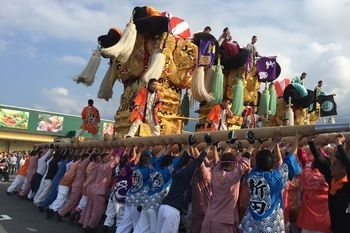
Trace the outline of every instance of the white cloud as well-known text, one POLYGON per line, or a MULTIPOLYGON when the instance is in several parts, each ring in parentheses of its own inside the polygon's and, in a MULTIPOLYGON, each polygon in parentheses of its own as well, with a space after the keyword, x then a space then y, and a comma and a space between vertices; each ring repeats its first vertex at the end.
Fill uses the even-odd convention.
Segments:
POLYGON ((348 104, 347 104, 350 98, 350 89, 346 87, 350 82, 350 59, 349 57, 337 56, 339 57, 334 57, 328 60, 328 64, 329 70, 327 79, 328 81, 327 85, 331 93, 336 93, 337 95, 337 99, 339 99, 341 104, 347 108, 348 108, 348 104))
POLYGON ((81 106, 75 101, 70 98, 51 98, 51 100, 57 107, 58 105, 58 110, 59 108, 61 112, 69 114, 79 114, 79 110, 81 109, 81 106))
POLYGON ((75 114, 75 115, 80 113, 79 111, 81 107, 81 106, 76 100, 75 101, 73 96, 69 95, 69 92, 67 88, 61 87, 54 87, 56 88, 47 89, 43 89, 42 92, 43 97, 48 103, 49 107, 44 110, 51 111, 60 112, 68 114, 75 114))
POLYGON ((49 107, 45 107, 36 103, 35 108, 40 109, 48 111, 60 112, 68 114, 79 115, 83 107, 87 105, 87 100, 91 98, 94 99, 94 105, 100 110, 101 118, 106 119, 113 120, 115 113, 119 106, 119 96, 115 95, 113 103, 112 101, 106 102, 105 100, 99 99, 95 96, 98 94, 92 92, 91 88, 85 88, 85 93, 83 99, 78 93, 74 93, 72 96, 67 88, 59 87, 49 89, 43 89, 42 94, 43 98, 47 101, 49 107))
POLYGON ((309 46, 311 50, 315 52, 315 53, 320 55, 321 54, 328 52, 335 52, 341 50, 342 46, 340 44, 332 43, 327 44, 323 45, 318 42, 314 42, 309 45, 309 46))
POLYGON ((9 34, 13 33, 17 30, 30 33, 32 37, 37 39, 41 38, 43 40, 49 37, 65 39, 73 39, 77 41, 90 41, 94 40, 97 44, 96 36, 99 33, 104 33, 109 27, 119 25, 123 28, 127 19, 131 17, 132 8, 125 4, 118 4, 114 1, 99 2, 97 1, 83 1, 63 2, 56 0, 45 1, 37 0, 24 1, 18 0, 14 0, 10 2, 4 2, 0 10, 0 29, 7 30, 9 34))
POLYGON ((85 65, 87 62, 82 57, 76 56, 72 56, 68 55, 66 56, 60 57, 56 59, 58 62, 66 64, 72 64, 85 65))
POLYGON ((350 19, 350 2, 347 0, 339 0, 335 1, 331 0, 323 0, 322 2, 315 0, 311 0, 307 1, 304 1, 305 5, 305 13, 303 16, 305 19, 305 24, 306 24, 312 27, 310 33, 314 34, 315 36, 320 35, 326 35, 326 38, 320 38, 320 40, 330 38, 337 39, 341 41, 347 40, 350 36, 350 31, 345 29, 345 25, 350 19))
POLYGON ((43 93, 50 96, 50 95, 55 97, 56 95, 61 96, 68 96, 69 94, 69 92, 67 88, 61 87, 55 87, 57 88, 53 88, 49 90, 47 89, 43 89, 43 93))

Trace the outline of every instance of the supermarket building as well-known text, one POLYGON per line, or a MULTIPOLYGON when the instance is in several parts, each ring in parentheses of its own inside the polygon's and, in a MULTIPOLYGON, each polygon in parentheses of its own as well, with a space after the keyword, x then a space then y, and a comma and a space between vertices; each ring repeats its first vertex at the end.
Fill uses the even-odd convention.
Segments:
MULTIPOLYGON (((69 138, 75 135, 75 131, 79 129, 81 124, 81 116, 58 113, 18 107, 5 105, 0 105, 0 151, 20 151, 33 149, 32 148, 34 144, 43 143, 50 143, 57 142, 63 138, 69 138)), ((111 120, 107 120, 101 119, 98 135, 101 139, 108 137, 112 137, 114 133, 114 122, 111 120)), ((91 138, 90 134, 85 132, 81 137, 91 138)))

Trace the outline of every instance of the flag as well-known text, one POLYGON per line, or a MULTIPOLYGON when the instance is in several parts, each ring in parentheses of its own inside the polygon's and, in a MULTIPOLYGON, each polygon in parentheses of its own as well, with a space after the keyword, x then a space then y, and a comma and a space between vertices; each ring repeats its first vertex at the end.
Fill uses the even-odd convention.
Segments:
POLYGON ((197 66, 201 66, 208 67, 212 66, 214 62, 216 53, 216 40, 205 40, 201 39, 200 42, 198 53, 198 55, 197 66))
POLYGON ((323 117, 337 115, 336 106, 336 104, 334 100, 334 95, 319 95, 317 98, 317 100, 320 105, 320 117, 323 117))
POLYGON ((161 14, 169 18, 169 32, 170 32, 176 37, 186 39, 190 37, 191 35, 191 33, 189 25, 184 19, 174 16, 169 12, 162 12, 161 14))
POLYGON ((286 78, 280 81, 275 81, 274 83, 277 95, 277 97, 283 97, 283 93, 285 89, 290 83, 290 79, 286 78))
POLYGON ((259 81, 264 82, 269 82, 274 80, 277 78, 276 75, 276 68, 277 66, 276 57, 261 57, 256 63, 256 73, 257 71, 259 81))
POLYGON ((311 113, 315 111, 316 110, 317 102, 316 91, 314 91, 314 95, 315 97, 313 102, 308 108, 308 113, 311 113))
POLYGON ((308 113, 311 113, 315 111, 316 109, 316 101, 314 101, 308 108, 308 113))

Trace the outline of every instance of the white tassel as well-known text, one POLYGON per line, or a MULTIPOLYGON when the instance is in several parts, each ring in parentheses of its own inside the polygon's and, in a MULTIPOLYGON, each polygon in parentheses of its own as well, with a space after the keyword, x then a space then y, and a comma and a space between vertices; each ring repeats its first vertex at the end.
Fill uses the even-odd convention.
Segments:
POLYGON ((197 67, 194 71, 192 76, 191 85, 191 89, 192 95, 191 97, 198 101, 202 101, 198 85, 198 81, 200 76, 204 76, 204 67, 197 67))
POLYGON ((80 83, 82 83, 86 85, 86 86, 90 86, 93 84, 95 77, 97 71, 101 61, 101 55, 99 50, 95 50, 89 60, 88 64, 80 74, 73 78, 73 80, 79 84, 80 83))
POLYGON ((288 106, 287 104, 288 107, 285 114, 285 118, 289 120, 288 126, 294 126, 294 113, 292 108, 290 107, 292 106, 291 102, 291 98, 290 96, 288 100, 289 100, 288 106))
POLYGON ((204 69, 204 67, 199 67, 197 68, 196 68, 193 74, 191 84, 192 95, 194 99, 201 102, 201 101, 205 101, 210 102, 214 99, 212 95, 206 91, 204 79, 205 74, 204 69))
POLYGON ((98 93, 98 97, 99 99, 103 99, 107 101, 112 98, 113 92, 113 87, 116 79, 114 79, 111 75, 112 64, 111 64, 106 72, 105 76, 100 85, 100 87, 98 93))
POLYGON ((134 24, 132 20, 127 24, 127 25, 123 32, 123 33, 119 41, 114 45, 108 48, 101 48, 101 52, 103 56, 108 58, 112 58, 123 64, 127 61, 133 50, 136 40, 137 33, 135 24, 134 24))
POLYGON ((146 71, 143 75, 143 79, 147 84, 149 80, 153 78, 158 80, 160 78, 164 68, 165 64, 165 58, 164 54, 160 52, 161 51, 157 49, 153 52, 150 63, 146 71))

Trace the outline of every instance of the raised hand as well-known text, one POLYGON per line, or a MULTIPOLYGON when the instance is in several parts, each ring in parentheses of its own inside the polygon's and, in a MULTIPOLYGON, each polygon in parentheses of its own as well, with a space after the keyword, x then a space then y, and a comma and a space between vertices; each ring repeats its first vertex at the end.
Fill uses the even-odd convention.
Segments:
POLYGON ((336 139, 336 144, 339 145, 343 144, 345 141, 345 137, 342 133, 338 133, 340 134, 337 134, 336 139))
POLYGON ((249 144, 254 144, 255 142, 255 134, 251 131, 247 131, 246 135, 245 136, 245 137, 249 144))
POLYGON ((209 145, 213 144, 213 141, 209 133, 206 133, 204 136, 204 138, 205 142, 209 145))
POLYGON ((194 134, 190 134, 192 135, 189 135, 188 139, 188 143, 191 147, 192 146, 196 143, 195 141, 194 134))
POLYGON ((229 144, 234 144, 235 143, 237 139, 236 135, 234 131, 230 131, 228 134, 228 140, 225 142, 229 144))
POLYGON ((282 138, 282 136, 280 132, 279 131, 275 131, 273 134, 272 139, 273 142, 277 143, 281 142, 282 138))

